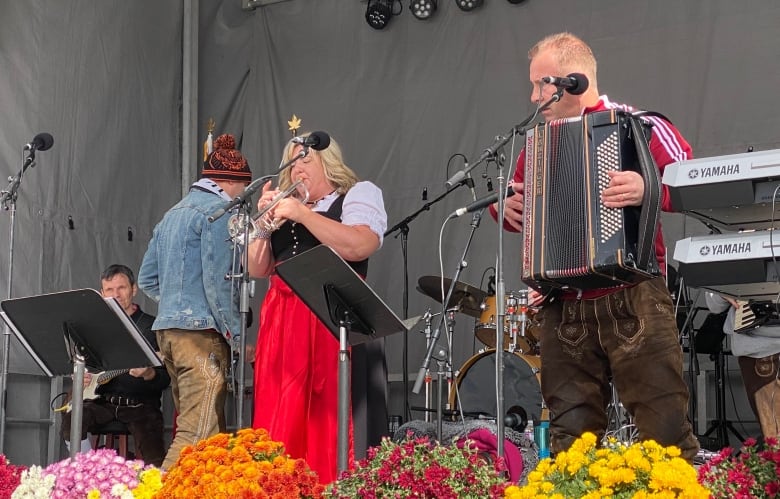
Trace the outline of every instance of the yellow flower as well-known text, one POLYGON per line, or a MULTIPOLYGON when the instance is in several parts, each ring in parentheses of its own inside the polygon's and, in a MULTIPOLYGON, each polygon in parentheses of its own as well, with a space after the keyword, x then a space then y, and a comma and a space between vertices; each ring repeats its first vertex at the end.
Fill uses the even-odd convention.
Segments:
POLYGON ((595 434, 585 433, 581 438, 575 441, 567 451, 559 453, 554 460, 544 459, 528 476, 528 484, 522 487, 506 489, 505 497, 517 498, 553 498, 576 497, 590 499, 613 497, 623 497, 636 499, 655 498, 709 499, 709 492, 698 483, 696 470, 687 462, 680 457, 680 450, 676 447, 663 447, 653 440, 627 445, 612 438, 606 440, 602 446, 597 447, 595 434))
POLYGON ((623 456, 627 465, 631 468, 638 471, 647 472, 651 471, 651 465, 649 460, 644 455, 640 446, 636 445, 631 445, 625 452, 623 456))
POLYGON ((162 488, 162 474, 160 469, 156 468, 151 468, 140 472, 139 477, 140 483, 136 488, 132 490, 133 497, 137 499, 152 499, 157 492, 162 488))
POLYGON ((588 432, 586 432, 576 441, 572 444, 571 449, 579 452, 586 453, 595 447, 597 439, 595 434, 588 432))

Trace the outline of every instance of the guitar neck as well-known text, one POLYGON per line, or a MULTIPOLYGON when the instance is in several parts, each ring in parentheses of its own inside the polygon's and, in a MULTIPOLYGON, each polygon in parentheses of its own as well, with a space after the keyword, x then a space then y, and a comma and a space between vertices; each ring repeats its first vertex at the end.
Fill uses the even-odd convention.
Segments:
POLYGON ((129 372, 131 369, 122 369, 118 370, 104 371, 103 372, 96 374, 97 379, 96 384, 101 385, 106 383, 112 379, 118 376, 129 372))
MULTIPOLYGON (((99 396, 96 391, 99 386, 108 382, 112 379, 122 374, 128 373, 131 369, 122 369, 118 370, 104 371, 93 375, 89 384, 84 387, 82 396, 82 400, 91 400, 95 399, 99 396)), ((64 409, 69 413, 72 407, 70 401, 66 405, 59 409, 60 410, 64 409)))

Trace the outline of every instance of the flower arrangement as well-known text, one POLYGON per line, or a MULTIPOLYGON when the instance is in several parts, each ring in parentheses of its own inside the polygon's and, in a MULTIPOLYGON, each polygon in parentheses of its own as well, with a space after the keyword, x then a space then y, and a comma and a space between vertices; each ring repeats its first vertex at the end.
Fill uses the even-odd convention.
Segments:
POLYGON ((243 429, 234 434, 221 433, 182 449, 177 461, 164 476, 162 487, 154 497, 161 499, 173 499, 198 497, 220 499, 243 497, 270 497, 278 499, 291 498, 320 498, 324 486, 319 484, 317 475, 302 459, 294 459, 284 454, 283 444, 270 439, 265 429, 243 429))
POLYGON ((112 449, 101 449, 88 451, 52 464, 44 469, 34 466, 23 474, 19 485, 11 498, 15 499, 49 497, 57 499, 96 499, 116 497, 129 497, 120 493, 122 487, 131 490, 139 485, 139 474, 146 468, 141 460, 125 460, 112 449))
POLYGON ((55 484, 55 475, 44 475, 42 467, 34 465, 27 469, 22 474, 20 483, 11 496, 11 499, 49 499, 55 484))
POLYGON ((23 466, 12 465, 3 454, 0 454, 0 499, 9 499, 14 490, 16 489, 20 482, 22 473, 26 468, 23 466))
POLYGON ((162 487, 162 471, 158 468, 150 467, 139 472, 139 483, 136 487, 132 489, 125 484, 121 483, 114 486, 111 491, 112 497, 118 497, 121 499, 153 499, 162 487))
POLYGON ((359 461, 354 469, 343 472, 337 481, 327 486, 324 497, 341 499, 364 498, 404 498, 473 499, 489 497, 502 497, 506 482, 503 476, 503 464, 499 459, 495 463, 487 462, 467 440, 462 448, 455 445, 447 446, 433 443, 425 437, 413 438, 408 437, 402 443, 396 443, 385 437, 379 446, 369 449, 366 459, 359 461))
POLYGON ((541 461, 535 470, 528 474, 528 484, 522 487, 514 486, 507 487, 505 498, 517 499, 550 497, 561 499, 571 497, 590 499, 605 497, 624 498, 671 497, 708 499, 710 492, 698 483, 695 468, 679 456, 681 451, 675 447, 664 447, 651 440, 627 445, 610 438, 603 447, 597 447, 595 434, 585 433, 567 451, 559 453, 554 460, 548 458, 541 461))
POLYGON ((777 497, 780 492, 780 444, 777 438, 767 438, 763 447, 759 446, 755 439, 749 438, 744 443, 739 452, 735 455, 732 448, 724 448, 721 452, 699 468, 699 481, 710 490, 713 498, 762 498, 777 497))

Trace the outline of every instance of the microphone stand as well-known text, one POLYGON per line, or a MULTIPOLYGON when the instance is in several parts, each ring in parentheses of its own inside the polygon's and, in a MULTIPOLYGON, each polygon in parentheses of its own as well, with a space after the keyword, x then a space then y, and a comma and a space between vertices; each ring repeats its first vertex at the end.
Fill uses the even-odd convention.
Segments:
POLYGON ((219 219, 236 206, 243 205, 248 202, 249 198, 261 187, 277 175, 275 174, 261 177, 251 182, 240 195, 227 202, 208 217, 208 221, 212 223, 219 219))
MULTIPOLYGON (((3 210, 10 212, 8 247, 9 247, 8 276, 6 286, 6 298, 10 300, 12 292, 15 232, 16 212, 16 206, 18 195, 18 190, 21 184, 22 178, 27 168, 35 166, 35 149, 30 149, 28 156, 23 162, 22 168, 15 176, 9 177, 8 187, 0 193, 0 204, 3 210)), ((0 368, 0 453, 4 453, 6 417, 7 381, 9 369, 10 341, 11 332, 8 325, 4 322, 2 338, 2 364, 0 368)))
POLYGON ((475 212, 472 218, 471 229, 466 245, 445 298, 442 302, 442 310, 439 323, 434 332, 421 367, 418 372, 415 384, 412 391, 418 395, 426 378, 432 357, 441 364, 437 376, 437 440, 441 442, 442 434, 442 421, 443 417, 442 408, 442 366, 446 371, 449 381, 452 376, 451 350, 448 345, 446 349, 438 345, 439 337, 442 329, 445 325, 445 320, 447 313, 447 308, 462 270, 467 266, 466 258, 475 233, 479 225, 484 208, 475 212))
POLYGON ((561 99, 564 90, 560 87, 552 96, 549 100, 539 107, 530 115, 520 123, 512 127, 506 135, 501 135, 497 136, 492 144, 485 149, 476 162, 466 166, 466 168, 455 173, 445 184, 448 188, 456 183, 460 182, 476 167, 486 160, 491 158, 495 158, 499 149, 505 145, 517 134, 524 134, 526 126, 534 119, 538 116, 538 113, 561 99))
POLYGON ((486 149, 475 163, 464 170, 455 174, 453 179, 461 174, 466 175, 477 165, 488 159, 493 159, 498 167, 498 195, 497 206, 498 248, 496 262, 496 363, 495 367, 496 385, 496 395, 497 453, 498 457, 504 457, 504 417, 505 410, 503 381, 504 365, 503 327, 506 315, 505 304, 505 284, 503 266, 503 250, 504 232, 503 228, 505 201, 507 191, 506 187, 502 161, 497 160, 497 152, 517 134, 521 135, 525 133, 526 126, 537 117, 540 112, 561 99, 563 92, 563 88, 558 88, 551 98, 540 106, 530 115, 519 124, 514 126, 506 136, 498 136, 490 146, 486 149))
MULTIPOLYGON (((408 318, 409 287, 408 270, 408 243, 409 223, 416 219, 422 212, 430 210, 430 207, 438 202, 462 185, 469 185, 469 181, 473 182, 472 178, 464 176, 464 178, 459 182, 448 187, 446 191, 437 197, 426 203, 422 207, 399 222, 392 227, 386 230, 383 236, 386 238, 398 230, 401 238, 404 288, 402 300, 403 314, 404 319, 408 318)), ((408 348, 408 333, 403 333, 403 355, 402 361, 403 367, 402 380, 404 388, 404 412, 406 421, 411 420, 411 410, 409 406, 409 401, 408 348)))
MULTIPOLYGON (((250 307, 251 281, 248 270, 249 264, 248 251, 243 251, 241 255, 242 268, 239 273, 226 275, 226 279, 239 279, 239 300, 240 332, 237 359, 231 359, 231 369, 233 369, 233 364, 237 363, 238 371, 234 377, 236 404, 236 423, 237 429, 243 429, 243 419, 245 380, 245 361, 247 325, 251 311, 250 307)), ((208 217, 208 222, 213 223, 239 204, 243 214, 241 218, 244 225, 243 230, 243 241, 235 245, 242 244, 244 248, 248 248, 249 242, 249 227, 252 222, 250 216, 251 210, 250 197, 259 189, 279 173, 261 177, 250 183, 240 195, 225 204, 208 217)), ((298 154, 279 167, 280 172, 302 158, 309 154, 309 147, 304 146, 298 154)), ((230 349, 234 351, 235 339, 230 349)))

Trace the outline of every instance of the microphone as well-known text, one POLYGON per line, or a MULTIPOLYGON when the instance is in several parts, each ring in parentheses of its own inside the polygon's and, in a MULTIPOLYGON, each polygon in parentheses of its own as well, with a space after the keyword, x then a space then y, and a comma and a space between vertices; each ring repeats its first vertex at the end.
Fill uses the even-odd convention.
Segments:
POLYGON ((487 148, 483 152, 477 160, 470 165, 466 164, 464 169, 457 172, 446 181, 445 185, 448 189, 461 182, 465 179, 467 174, 478 165, 490 157, 495 156, 499 149, 504 146, 517 134, 521 132, 520 126, 517 126, 512 128, 509 134, 505 136, 500 135, 495 137, 494 142, 487 148))
MULTIPOLYGON (((466 175, 465 182, 471 193, 472 197, 472 198, 476 202, 477 198, 476 192, 474 186, 475 184, 473 179, 469 172, 466 175)), ((464 170, 468 170, 468 163, 466 163, 464 170)))
POLYGON ((43 151, 47 150, 52 147, 54 141, 52 135, 44 132, 37 134, 30 143, 25 144, 23 150, 36 151, 43 151))
MULTIPOLYGON (((495 192, 454 211, 448 218, 454 218, 459 217, 467 213, 470 213, 483 208, 497 201, 499 192, 495 192)), ((508 197, 514 195, 514 191, 510 186, 506 191, 506 196, 508 197)))
MULTIPOLYGON (((519 432, 523 432, 528 424, 527 413, 521 406, 514 405, 508 410, 503 419, 504 423, 506 427, 519 432)), ((489 414, 480 412, 475 415, 476 419, 486 421, 497 422, 497 418, 489 414)))
POLYGON ((504 417, 504 422, 505 426, 516 431, 523 432, 528 423, 528 418, 527 413, 524 408, 518 405, 514 405, 508 409, 506 414, 504 417))
POLYGON ((315 131, 305 137, 294 137, 292 140, 293 143, 301 144, 305 147, 310 147, 315 150, 325 150, 330 144, 331 138, 326 132, 320 131, 315 131))
POLYGON ((589 88, 589 80, 583 73, 572 73, 564 77, 546 76, 541 79, 545 83, 552 84, 557 87, 565 89, 569 93, 573 95, 581 95, 589 88))

